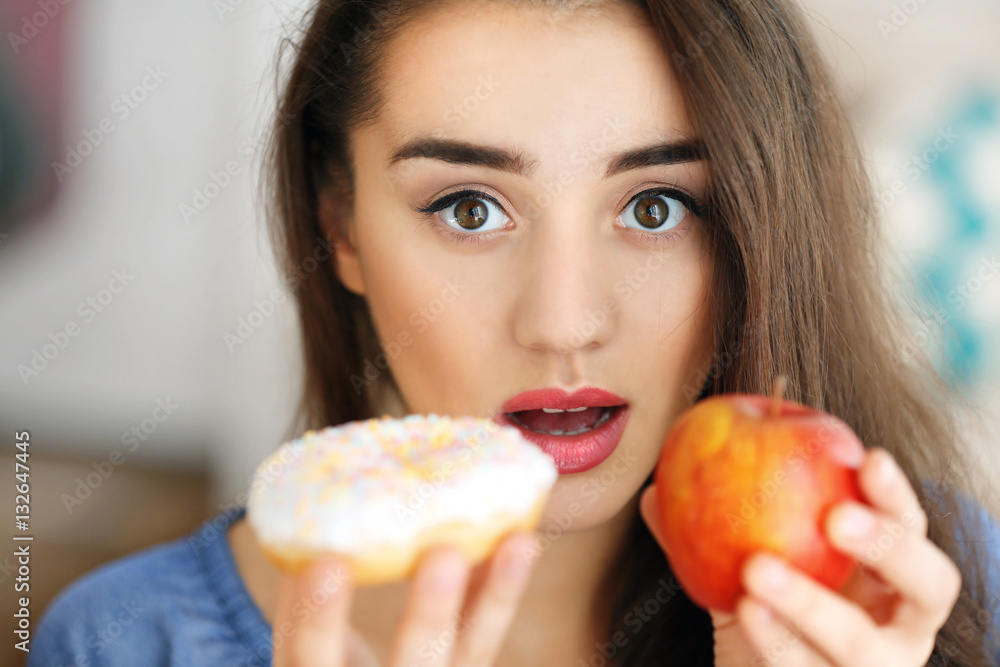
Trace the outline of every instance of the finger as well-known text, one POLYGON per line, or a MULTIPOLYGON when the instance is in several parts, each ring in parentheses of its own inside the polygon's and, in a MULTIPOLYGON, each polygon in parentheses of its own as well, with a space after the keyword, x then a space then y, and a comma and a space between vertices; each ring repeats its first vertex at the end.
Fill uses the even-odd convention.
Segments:
POLYGON ((713 625, 713 630, 716 631, 727 629, 739 621, 735 613, 726 612, 713 609, 708 609, 713 625))
POLYGON ((298 575, 281 574, 275 620, 273 624, 274 660, 275 667, 291 667, 302 665, 313 667, 343 667, 349 614, 353 591, 353 586, 347 566, 337 558, 314 562, 298 575))
POLYGON ((755 652, 754 657, 747 663, 754 666, 810 667, 830 664, 818 654, 800 637, 796 631, 765 604, 751 596, 743 596, 737 602, 735 615, 749 644, 755 652))
POLYGON ((871 654, 872 648, 880 639, 875 625, 862 609, 793 567, 777 556, 764 552, 757 552, 746 560, 742 572, 745 587, 749 594, 771 607, 786 624, 794 623, 796 633, 837 665, 855 665, 857 656, 871 654))
POLYGON ((739 622, 735 612, 727 612, 711 608, 707 609, 712 620, 714 644, 714 665, 731 665, 746 664, 749 651, 753 648, 744 629, 739 622))
POLYGON ((922 534, 917 526, 905 526, 894 518, 873 510, 860 503, 847 502, 838 505, 828 514, 826 525, 827 533, 835 547, 859 559, 899 593, 901 599, 892 620, 893 624, 923 635, 929 632, 936 632, 946 621, 961 591, 961 572, 955 563, 942 551, 922 534))
POLYGON ((389 664, 395 667, 406 667, 413 664, 429 667, 435 665, 446 665, 450 663, 456 632, 456 621, 464 596, 470 572, 468 561, 460 550, 450 545, 440 545, 425 552, 418 563, 417 570, 404 607, 403 615, 397 629, 389 664))
POLYGON ((641 515, 648 527, 650 531, 662 550, 666 553, 666 549, 661 532, 662 528, 659 504, 655 484, 651 484, 642 491, 640 496, 639 509, 641 515))
POLYGON ((896 607, 901 599, 896 590, 884 582, 880 575, 862 562, 858 561, 851 577, 838 592, 845 597, 861 607, 871 616, 876 624, 881 626, 889 622, 894 616, 896 607))
POLYGON ((876 447, 870 451, 859 472, 859 483, 864 494, 870 503, 877 508, 900 521, 914 523, 919 533, 926 535, 928 527, 928 518, 909 480, 887 449, 876 447))
POLYGON ((478 667, 495 664, 510 625, 514 617, 538 553, 533 535, 526 532, 520 531, 506 537, 488 563, 487 573, 481 587, 467 605, 463 616, 461 633, 456 643, 454 667, 478 667))
POLYGON ((345 648, 345 665, 348 667, 381 667, 381 664, 371 647, 358 631, 349 625, 348 628, 348 635, 345 648))
POLYGON ((288 667, 291 660, 286 646, 287 641, 294 627, 291 623, 291 609, 295 595, 295 578, 285 572, 280 571, 277 586, 277 593, 274 618, 272 622, 272 649, 273 653, 272 660, 274 667, 288 667))

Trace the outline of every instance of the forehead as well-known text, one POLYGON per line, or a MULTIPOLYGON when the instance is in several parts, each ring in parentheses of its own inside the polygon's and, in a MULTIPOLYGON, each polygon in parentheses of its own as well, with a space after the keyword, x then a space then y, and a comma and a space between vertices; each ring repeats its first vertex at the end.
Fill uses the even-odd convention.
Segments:
POLYGON ((447 9, 434 10, 401 29, 388 48, 381 83, 386 96, 384 109, 376 126, 390 147, 414 136, 427 135, 521 148, 538 158, 546 169, 558 170, 582 150, 593 156, 656 139, 690 137, 694 132, 682 101, 681 91, 657 35, 637 9, 623 5, 598 13, 555 14, 545 9, 529 9, 505 3, 447 3, 447 9))

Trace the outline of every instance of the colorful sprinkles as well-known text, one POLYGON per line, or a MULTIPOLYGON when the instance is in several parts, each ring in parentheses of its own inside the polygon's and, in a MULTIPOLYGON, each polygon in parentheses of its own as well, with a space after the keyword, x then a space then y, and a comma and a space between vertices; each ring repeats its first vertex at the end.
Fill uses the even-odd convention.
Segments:
POLYGON ((481 418, 415 414, 395 419, 388 415, 305 432, 302 436, 280 446, 260 464, 252 480, 247 509, 247 519, 263 543, 355 553, 385 545, 402 544, 428 528, 453 521, 487 522, 498 513, 524 513, 534 506, 540 494, 548 492, 559 474, 550 456, 522 437, 518 429, 481 418))

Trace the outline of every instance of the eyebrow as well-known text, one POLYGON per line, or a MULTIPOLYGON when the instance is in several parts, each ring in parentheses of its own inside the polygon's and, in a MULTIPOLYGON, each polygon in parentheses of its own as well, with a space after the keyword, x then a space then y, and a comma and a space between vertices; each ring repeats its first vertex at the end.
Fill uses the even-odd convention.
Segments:
MULTIPOLYGON (((405 143, 392 154, 388 161, 390 167, 403 160, 415 158, 430 158, 453 164, 477 166, 503 171, 524 177, 530 176, 538 166, 538 160, 530 157, 522 151, 515 151, 495 146, 473 144, 469 142, 431 137, 419 137, 405 143)), ((705 159, 705 151, 701 140, 684 138, 624 151, 608 158, 604 179, 627 171, 652 166, 666 166, 705 159)))

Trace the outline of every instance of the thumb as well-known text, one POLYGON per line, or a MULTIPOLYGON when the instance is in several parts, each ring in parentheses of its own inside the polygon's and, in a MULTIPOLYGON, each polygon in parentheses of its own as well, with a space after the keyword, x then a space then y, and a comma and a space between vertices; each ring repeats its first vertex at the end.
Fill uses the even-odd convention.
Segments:
POLYGON ((639 503, 639 510, 642 517, 650 531, 662 550, 669 556, 662 534, 662 528, 660 508, 655 484, 651 484, 641 492, 639 503))

